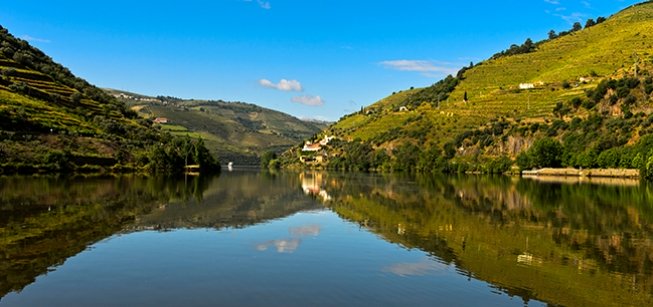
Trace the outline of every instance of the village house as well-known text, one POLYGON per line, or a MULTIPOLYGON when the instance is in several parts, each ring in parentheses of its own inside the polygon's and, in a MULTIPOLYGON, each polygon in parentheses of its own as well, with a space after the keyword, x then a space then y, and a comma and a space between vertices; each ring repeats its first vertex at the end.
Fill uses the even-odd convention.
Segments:
POLYGON ((169 120, 165 117, 159 117, 155 118, 153 122, 157 124, 165 124, 169 123, 169 120))
POLYGON ((302 150, 304 152, 316 152, 321 150, 323 145, 324 146, 325 146, 329 144, 335 137, 333 136, 325 136, 324 139, 323 139, 316 143, 312 143, 308 141, 305 144, 302 150))
POLYGON ((320 150, 321 150, 321 145, 318 143, 312 143, 307 141, 304 146, 302 150, 304 152, 316 152, 320 150))
POLYGON ((532 83, 522 83, 519 85, 519 89, 524 90, 530 89, 534 89, 535 87, 536 86, 532 83))

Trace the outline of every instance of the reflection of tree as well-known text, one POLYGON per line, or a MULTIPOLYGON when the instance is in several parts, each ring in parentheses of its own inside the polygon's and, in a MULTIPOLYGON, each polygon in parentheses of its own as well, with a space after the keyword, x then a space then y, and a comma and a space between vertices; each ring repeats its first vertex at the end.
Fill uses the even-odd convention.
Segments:
POLYGON ((318 209, 320 204, 305 197, 297 190, 288 188, 299 185, 296 174, 280 173, 273 175, 264 172, 262 173, 229 173, 211 181, 206 188, 202 199, 172 201, 164 210, 157 210, 147 215, 141 216, 133 226, 137 228, 158 228, 162 229, 185 228, 210 228, 243 227, 263 222, 272 219, 281 218, 303 210, 318 209))
POLYGON ((182 180, 150 178, 121 177, 113 179, 58 180, 53 178, 0 178, 0 256, 3 260, 0 264, 0 298, 11 291, 19 291, 25 286, 33 282, 36 277, 46 272, 50 266, 61 264, 66 259, 82 251, 88 246, 121 230, 139 216, 167 203, 171 199, 186 198, 190 195, 201 195, 208 179, 196 178, 191 185, 182 180))
POLYGON ((456 264, 460 270, 493 283, 511 295, 518 295, 527 300, 534 297, 561 305, 590 305, 609 302, 630 305, 651 305, 653 282, 651 261, 653 257, 653 215, 649 204, 653 203, 649 187, 623 187, 613 186, 541 184, 502 177, 496 178, 486 177, 416 178, 417 184, 409 184, 402 180, 377 176, 368 178, 367 183, 363 178, 331 175, 330 179, 337 189, 330 191, 334 198, 328 205, 342 217, 354 221, 392 241, 410 248, 419 248, 430 253, 442 261, 456 264))

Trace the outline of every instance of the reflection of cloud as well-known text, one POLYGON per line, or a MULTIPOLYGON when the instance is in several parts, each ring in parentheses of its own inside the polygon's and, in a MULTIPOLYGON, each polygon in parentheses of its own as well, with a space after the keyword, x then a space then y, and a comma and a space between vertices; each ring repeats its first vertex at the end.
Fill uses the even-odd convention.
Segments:
POLYGON ((321 225, 304 225, 306 226, 292 227, 288 229, 293 238, 274 240, 269 241, 258 244, 256 247, 257 250, 262 252, 268 250, 271 246, 275 247, 278 253, 292 253, 296 251, 301 243, 301 237, 310 236, 318 236, 321 231, 321 225))
POLYGON ((257 245, 256 248, 259 251, 266 251, 269 247, 274 246, 278 253, 292 253, 296 251, 300 244, 302 240, 294 238, 295 239, 290 239, 276 240, 268 241, 257 245))
POLYGON ((412 263, 397 263, 383 268, 383 272, 389 272, 403 277, 408 276, 422 276, 434 273, 442 270, 445 268, 440 264, 428 259, 421 260, 423 261, 412 263))
POLYGON ((305 226, 297 227, 290 228, 290 231, 291 235, 296 236, 317 236, 320 234, 321 228, 319 225, 309 225, 305 226))

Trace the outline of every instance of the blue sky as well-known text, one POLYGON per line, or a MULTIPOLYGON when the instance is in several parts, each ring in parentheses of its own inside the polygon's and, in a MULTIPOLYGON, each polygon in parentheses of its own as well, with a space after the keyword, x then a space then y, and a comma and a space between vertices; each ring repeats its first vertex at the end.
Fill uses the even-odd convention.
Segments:
POLYGON ((98 86, 114 88, 150 95, 167 95, 185 98, 214 99, 249 102, 304 118, 336 120, 403 88, 427 86, 473 61, 478 62, 514 43, 522 43, 526 38, 543 39, 549 30, 564 31, 575 22, 612 14, 639 1, 623 0, 434 1, 422 0, 385 1, 349 0, 307 0, 123 1, 59 1, 21 0, 17 1, 0 1, 0 23, 16 36, 28 40, 79 76, 98 86))

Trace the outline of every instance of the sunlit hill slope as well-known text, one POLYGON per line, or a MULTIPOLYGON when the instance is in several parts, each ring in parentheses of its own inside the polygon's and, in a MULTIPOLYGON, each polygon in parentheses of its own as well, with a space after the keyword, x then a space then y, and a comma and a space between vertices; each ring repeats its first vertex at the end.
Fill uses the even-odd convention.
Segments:
MULTIPOLYGON (((422 169, 456 162, 481 171, 484 163, 501 158, 512 164, 519 155, 526 152, 540 139, 552 138, 568 151, 572 149, 566 139, 571 132, 575 132, 590 119, 595 120, 594 131, 608 133, 615 125, 630 129, 629 135, 616 135, 620 139, 609 145, 601 144, 601 140, 586 140, 584 150, 593 150, 596 157, 604 150, 633 145, 650 132, 651 96, 651 76, 653 64, 653 3, 645 2, 626 9, 608 18, 593 20, 583 28, 579 23, 575 29, 554 35, 544 41, 517 46, 480 63, 463 68, 456 77, 450 77, 427 88, 400 91, 354 114, 347 115, 325 131, 324 135, 335 135, 339 140, 328 146, 324 166, 333 168, 422 169), (352 157, 351 151, 359 152, 367 157, 352 157), (357 161, 370 161, 361 165, 356 165, 357 161), (593 91, 601 87, 598 94, 593 91), (572 127, 572 122, 580 126, 572 127)), ((556 166, 580 166, 576 163, 563 161, 562 154, 556 166)), ((298 149, 286 155, 287 161, 292 161, 301 154, 298 149)))
POLYGON ((168 131, 174 135, 183 136, 188 135, 194 138, 202 138, 210 150, 218 155, 223 162, 233 161, 237 165, 248 164, 258 165, 258 158, 267 151, 280 152, 300 143, 305 139, 311 137, 326 127, 326 123, 304 121, 287 114, 265 108, 252 104, 240 102, 228 102, 220 100, 205 100, 183 99, 163 96, 153 97, 105 88, 106 92, 123 102, 140 115, 153 121, 164 118, 166 122, 160 124, 161 129, 168 131))
POLYGON ((177 139, 153 127, 151 122, 140 117, 123 103, 106 94, 102 90, 75 76, 65 67, 55 62, 48 56, 25 41, 14 37, 5 29, 0 26, 0 173, 99 172, 155 170, 170 172, 180 171, 185 161, 180 157, 185 154, 177 148, 196 149, 186 162, 198 163, 202 160, 214 167, 215 163, 200 143, 177 139))

